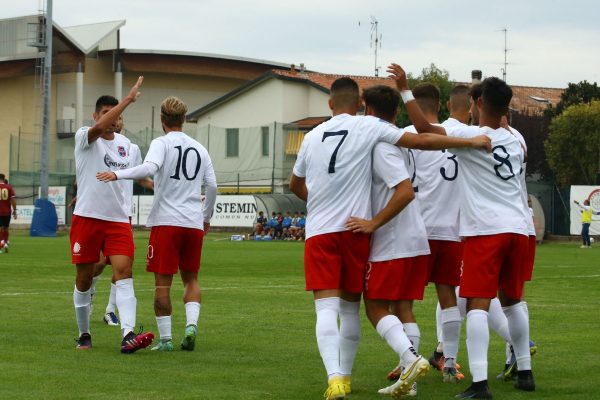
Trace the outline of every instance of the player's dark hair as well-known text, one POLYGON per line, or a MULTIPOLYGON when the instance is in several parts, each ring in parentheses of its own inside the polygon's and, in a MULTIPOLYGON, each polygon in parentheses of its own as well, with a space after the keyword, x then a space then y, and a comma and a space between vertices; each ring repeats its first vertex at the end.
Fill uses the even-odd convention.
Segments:
POLYGON ((469 111, 470 105, 469 99, 470 97, 470 88, 466 85, 461 84, 454 86, 450 93, 450 100, 452 104, 453 109, 461 109, 465 111, 469 111))
POLYGON ((117 105, 119 102, 115 97, 108 95, 103 95, 97 99, 95 107, 95 112, 100 112, 101 109, 105 106, 109 106, 113 107, 117 105))
POLYGON ((2 173, 0 173, 0 181, 4 181, 5 179, 5 175, 2 173))
POLYGON ((412 90, 414 96, 421 109, 425 112, 430 113, 436 114, 439 112, 440 100, 440 92, 437 86, 431 83, 427 82, 422 82, 424 83, 417 84, 412 90))
POLYGON ((364 89, 363 94, 363 98, 365 105, 373 109, 377 117, 384 119, 389 121, 395 117, 400 101, 400 95, 398 91, 391 87, 383 85, 377 85, 364 89))
POLYGON ((470 94, 472 100, 475 102, 481 97, 483 88, 482 89, 482 84, 478 83, 471 85, 469 94, 470 94))
POLYGON ((482 103, 483 101, 482 109, 489 115, 495 117, 500 117, 507 114, 513 93, 511 88, 502 80, 496 77, 488 77, 482 83, 482 103))
POLYGON ((359 97, 359 88, 357 83, 352 78, 346 77, 342 77, 335 80, 330 87, 330 96, 334 107, 339 107, 354 106, 358 103, 359 97))

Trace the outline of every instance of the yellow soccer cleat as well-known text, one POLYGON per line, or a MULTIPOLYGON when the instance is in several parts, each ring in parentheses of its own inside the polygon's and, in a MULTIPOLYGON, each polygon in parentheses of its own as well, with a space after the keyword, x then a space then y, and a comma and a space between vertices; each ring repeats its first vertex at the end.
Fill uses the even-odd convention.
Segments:
POLYGON ((328 387, 324 394, 324 398, 327 400, 341 400, 346 398, 346 393, 344 387, 345 387, 344 378, 339 376, 330 379, 328 383, 328 387))
POLYGON ((340 377, 342 378, 342 382, 346 396, 347 395, 351 394, 351 375, 347 375, 340 377))

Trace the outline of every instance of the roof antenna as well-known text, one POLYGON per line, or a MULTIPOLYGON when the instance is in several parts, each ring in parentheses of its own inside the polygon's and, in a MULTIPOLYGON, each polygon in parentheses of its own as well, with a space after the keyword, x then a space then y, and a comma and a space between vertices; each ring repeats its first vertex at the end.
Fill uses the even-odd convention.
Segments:
POLYGON ((382 34, 378 34, 378 23, 377 19, 373 16, 371 16, 371 28, 370 47, 374 49, 374 67, 375 77, 378 77, 379 70, 380 68, 377 64, 378 51, 381 47, 382 41, 382 34))

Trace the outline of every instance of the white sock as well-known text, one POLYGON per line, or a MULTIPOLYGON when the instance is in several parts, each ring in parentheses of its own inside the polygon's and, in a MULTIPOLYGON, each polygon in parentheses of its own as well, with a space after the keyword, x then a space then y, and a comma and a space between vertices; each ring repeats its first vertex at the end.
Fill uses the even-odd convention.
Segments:
POLYGON ((531 370, 531 358, 529 346, 529 319, 522 302, 520 302, 512 306, 504 308, 504 312, 507 318, 512 343, 515 354, 517 365, 519 371, 531 370))
POLYGON ((458 352, 460 333, 462 321, 458 307, 451 307, 441 311, 442 326, 444 341, 444 347, 445 367, 454 368, 458 352))
POLYGON ((130 332, 134 330, 136 323, 136 309, 137 301, 135 297, 132 277, 125 279, 119 280, 115 283, 116 287, 116 302, 119 314, 123 338, 130 332))
POLYGON ((92 284, 90 290, 91 295, 93 296, 95 294, 96 284, 100 278, 100 274, 99 276, 94 276, 92 279, 92 284))
POLYGON ((421 333, 420 335, 420 330, 417 323, 404 323, 403 328, 408 338, 412 344, 412 346, 417 353, 419 352, 421 333))
POLYGON ((340 297, 329 297, 315 300, 316 316, 316 337, 319 351, 329 378, 340 375, 340 338, 338 326, 338 317, 340 310, 340 297))
POLYGON ((171 327, 171 316, 156 316, 156 320, 160 337, 161 340, 171 340, 172 338, 171 327))
POLYGON ((115 312, 116 308, 116 284, 112 283, 111 284, 109 298, 106 308, 106 313, 115 312))
POLYGON ((360 302, 351 302, 340 298, 340 311, 339 315, 340 323, 339 338, 340 354, 340 373, 343 375, 351 375, 354 362, 359 344, 361 331, 360 328, 360 318, 359 314, 360 302))
POLYGON ((73 294, 73 300, 78 328, 79 330, 79 336, 84 333, 90 333, 89 324, 89 320, 91 297, 91 289, 85 292, 80 292, 75 286, 73 294))
POLYGON ((508 322, 505 314, 498 298, 495 298, 491 301, 488 313, 488 323, 490 328, 494 331, 506 342, 511 344, 511 340, 508 326, 508 322))
POLYGON ((198 302, 188 302, 184 304, 185 308, 186 316, 186 326, 191 325, 197 326, 200 313, 201 304, 198 302))
POLYGON ((508 342, 506 342, 505 350, 506 360, 505 364, 510 364, 512 359, 512 347, 510 343, 508 342))
POLYGON ((436 306, 436 332, 438 344, 438 349, 436 349, 436 351, 441 352, 440 347, 443 348, 443 344, 441 347, 439 343, 443 343, 442 318, 441 320, 441 307, 439 301, 436 306))
POLYGON ((376 326, 376 329, 379 334, 398 355, 400 357, 402 365, 407 365, 413 362, 417 358, 414 352, 414 348, 411 352, 412 345, 405 332, 402 322, 394 315, 387 315, 379 320, 376 326))
POLYGON ((469 362, 469 368, 473 378, 473 382, 479 382, 487 379, 487 373, 488 363, 487 358, 489 342, 488 312, 476 309, 472 310, 467 313, 467 346, 469 362))
POLYGON ((467 313, 466 308, 466 298, 461 297, 459 296, 460 290, 460 286, 457 286, 455 290, 457 302, 457 306, 460 312, 461 318, 465 318, 467 313))

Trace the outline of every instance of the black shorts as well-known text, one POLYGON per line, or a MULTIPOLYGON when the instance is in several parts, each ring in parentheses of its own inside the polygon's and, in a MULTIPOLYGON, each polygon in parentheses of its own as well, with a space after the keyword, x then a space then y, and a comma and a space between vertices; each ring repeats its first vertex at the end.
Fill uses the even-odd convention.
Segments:
POLYGON ((10 224, 11 216, 12 215, 7 215, 9 216, 0 216, 0 228, 8 228, 10 224))

